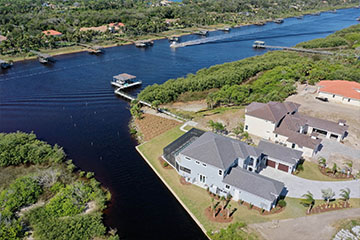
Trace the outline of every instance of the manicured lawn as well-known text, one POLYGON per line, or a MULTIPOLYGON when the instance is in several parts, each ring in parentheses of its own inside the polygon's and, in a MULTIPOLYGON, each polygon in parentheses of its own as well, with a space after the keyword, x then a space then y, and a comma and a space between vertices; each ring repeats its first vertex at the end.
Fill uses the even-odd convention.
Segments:
MULTIPOLYGON (((180 182, 180 177, 174 169, 165 169, 160 165, 160 161, 158 159, 162 154, 162 149, 167 145, 183 134, 185 134, 177 127, 176 127, 139 146, 138 148, 151 164, 187 207, 196 217, 199 220, 206 230, 216 230, 225 227, 231 223, 216 223, 208 220, 204 213, 206 208, 211 205, 211 199, 206 190, 194 185, 182 185, 180 182)), ((240 205, 237 202, 231 201, 232 208, 237 208, 237 210, 234 214, 234 221, 242 221, 248 224, 258 222, 270 221, 276 219, 281 219, 301 217, 306 215, 306 208, 300 204, 300 199, 290 198, 286 198, 287 206, 283 211, 277 214, 267 215, 263 216, 257 210, 249 210, 246 206, 240 205)), ((355 205, 351 202, 353 206, 355 205)))
MULTIPOLYGON (((297 176, 300 177, 307 179, 313 180, 324 181, 345 181, 348 179, 338 179, 329 177, 321 173, 319 169, 317 164, 309 161, 305 161, 303 164, 304 169, 305 170, 298 173, 297 176)), ((352 180, 350 177, 348 180, 352 180)))

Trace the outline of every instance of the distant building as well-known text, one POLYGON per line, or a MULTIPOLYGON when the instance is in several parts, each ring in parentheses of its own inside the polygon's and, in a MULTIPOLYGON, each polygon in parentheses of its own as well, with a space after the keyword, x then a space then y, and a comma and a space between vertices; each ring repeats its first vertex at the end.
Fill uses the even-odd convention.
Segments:
POLYGON ((333 102, 346 104, 360 107, 360 83, 354 81, 336 80, 324 80, 326 81, 321 81, 317 84, 318 88, 318 96, 323 98, 327 98, 329 102, 333 102))
POLYGON ((47 31, 43 31, 42 33, 47 36, 62 36, 62 33, 55 30, 45 30, 47 31))
POLYGON ((80 28, 80 31, 91 31, 89 30, 101 32, 103 33, 109 31, 113 33, 121 31, 122 28, 126 25, 120 22, 119 22, 117 23, 109 23, 108 25, 104 25, 96 27, 86 27, 80 28))
POLYGON ((2 35, 0 35, 0 42, 7 40, 7 37, 6 37, 2 35))

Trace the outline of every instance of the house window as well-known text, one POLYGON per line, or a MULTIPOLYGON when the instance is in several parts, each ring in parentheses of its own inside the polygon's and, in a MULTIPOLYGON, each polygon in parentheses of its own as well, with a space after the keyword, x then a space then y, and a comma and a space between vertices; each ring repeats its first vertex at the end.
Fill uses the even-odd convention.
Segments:
POLYGON ((278 136, 278 134, 275 134, 276 139, 278 136))
POLYGON ((245 130, 248 130, 248 125, 245 125, 245 130))
POLYGON ((196 161, 196 164, 200 164, 200 162, 198 161, 196 161))
POLYGON ((333 98, 335 98, 335 94, 334 93, 333 98))
POLYGON ((188 157, 185 157, 186 160, 192 160, 188 157))
POLYGON ((230 186, 229 185, 225 185, 226 190, 227 189, 230 189, 230 186))
POLYGON ((218 174, 221 176, 222 176, 222 172, 223 174, 222 170, 219 170, 218 174))
POLYGON ((348 101, 349 103, 351 99, 349 97, 348 101))
POLYGON ((182 171, 187 173, 190 174, 191 174, 191 169, 185 168, 187 167, 180 166, 180 170, 182 170, 182 171))
POLYGON ((200 182, 205 183, 206 181, 206 176, 200 174, 200 182))
POLYGON ((207 166, 205 163, 201 164, 205 167, 207 166))
POLYGON ((292 143, 292 147, 294 150, 295 147, 295 143, 292 143))

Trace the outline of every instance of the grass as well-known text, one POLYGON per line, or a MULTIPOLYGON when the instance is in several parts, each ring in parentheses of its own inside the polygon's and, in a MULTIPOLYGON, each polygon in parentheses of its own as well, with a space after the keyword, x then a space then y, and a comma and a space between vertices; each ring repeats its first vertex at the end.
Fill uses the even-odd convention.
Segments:
MULTIPOLYGON (((176 127, 139 146, 138 149, 147 159, 157 172, 162 177, 181 200, 204 227, 208 231, 221 229, 229 225, 231 223, 218 223, 208 220, 204 213, 205 209, 211 205, 211 199, 206 190, 194 185, 182 185, 180 182, 180 177, 174 169, 164 169, 157 158, 162 155, 162 149, 171 142, 184 134, 178 127, 176 127)), ((307 208, 300 204, 300 199, 286 197, 285 200, 287 204, 286 208, 281 213, 263 216, 257 210, 248 210, 248 208, 233 201, 231 202, 232 208, 237 208, 237 211, 233 214, 234 220, 233 222, 242 221, 248 224, 269 221, 277 219, 295 218, 298 217, 305 216, 307 208)), ((353 207, 360 207, 358 199, 350 199, 351 203, 353 207)), ((319 199, 316 203, 317 205, 325 202, 319 199)))
MULTIPOLYGON (((356 218, 354 219, 345 219, 337 223, 335 226, 337 230, 336 229, 336 233, 340 231, 342 229, 350 230, 355 226, 360 226, 360 218, 356 218)), ((334 236, 335 238, 335 233, 334 236)), ((355 233, 354 235, 356 235, 355 233)))
POLYGON ((352 180, 351 178, 347 179, 339 179, 330 177, 323 174, 320 171, 317 164, 309 161, 306 161, 303 163, 304 171, 299 172, 297 175, 299 177, 311 180, 326 181, 341 181, 352 180))

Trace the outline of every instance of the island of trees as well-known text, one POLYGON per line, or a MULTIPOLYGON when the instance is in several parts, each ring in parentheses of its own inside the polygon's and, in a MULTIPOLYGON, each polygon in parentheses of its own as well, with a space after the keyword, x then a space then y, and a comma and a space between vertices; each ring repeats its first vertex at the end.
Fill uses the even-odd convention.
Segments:
POLYGON ((270 20, 281 17, 297 16, 312 12, 355 6, 358 2, 357 0, 341 1, 334 0, 320 1, 310 0, 292 1, 277 0, 272 2, 261 0, 184 0, 180 2, 173 2, 165 0, 150 1, 146 0, 99 0, 95 1, 83 0, 70 0, 64 1, 50 0, 46 1, 40 0, 0 0, 0 40, 0 54, 9 56, 24 55, 28 54, 30 50, 51 49, 73 46, 79 43, 87 43, 91 42, 98 45, 117 44, 136 39, 142 36, 149 37, 164 36, 160 34, 170 30, 177 34, 184 33, 183 29, 192 29, 204 27, 211 25, 222 25, 233 26, 261 21, 270 20), (56 36, 43 33, 49 30, 54 30, 62 34, 56 36), (108 29, 111 23, 121 23, 118 28, 108 29), (106 26, 101 32, 93 27, 106 26), (84 31, 84 27, 89 29, 84 31))
POLYGON ((199 70, 196 74, 189 74, 185 78, 171 79, 160 85, 156 84, 146 87, 139 95, 139 99, 146 101, 150 103, 154 102, 162 104, 177 101, 178 98, 184 99, 188 96, 192 96, 191 100, 195 100, 206 99, 210 108, 222 105, 245 105, 255 101, 261 102, 276 101, 282 101, 290 95, 296 92, 295 82, 314 84, 321 80, 336 80, 340 79, 360 82, 360 66, 359 53, 360 39, 360 24, 345 29, 341 30, 322 39, 317 39, 298 44, 297 47, 324 49, 340 53, 331 56, 299 53, 295 52, 277 51, 269 52, 261 56, 257 56, 234 62, 217 65, 204 69, 199 70))
POLYGON ((71 160, 67 160, 63 149, 57 145, 53 146, 37 139, 35 134, 17 132, 8 134, 0 133, 0 239, 12 240, 30 237, 41 240, 58 239, 102 239, 114 240, 119 239, 114 230, 108 231, 102 221, 102 210, 106 207, 106 203, 110 198, 110 194, 107 190, 103 189, 90 172, 77 171, 71 160))

